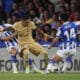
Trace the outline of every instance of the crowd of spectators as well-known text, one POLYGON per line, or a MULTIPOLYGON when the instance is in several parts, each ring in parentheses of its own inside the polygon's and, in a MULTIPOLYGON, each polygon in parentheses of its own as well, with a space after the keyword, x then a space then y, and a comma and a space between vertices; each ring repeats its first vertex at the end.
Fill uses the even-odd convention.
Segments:
MULTIPOLYGON (((34 21, 37 27, 38 27, 42 30, 47 34, 52 36, 55 37, 55 35, 59 26, 61 25, 61 18, 65 18, 69 15, 70 15, 70 19, 74 21, 77 21, 79 18, 80 8, 79 10, 80 5, 79 0, 0 0, 0 24, 3 23, 1 24, 7 23, 14 24, 14 22, 19 21, 20 21, 24 14, 25 12, 26 14, 26 12, 30 14, 30 19, 34 21)), ((42 35, 37 32, 35 34, 33 31, 33 37, 34 37, 36 41, 43 41, 48 42, 46 41, 51 41, 51 39, 47 38, 47 39, 42 35)))

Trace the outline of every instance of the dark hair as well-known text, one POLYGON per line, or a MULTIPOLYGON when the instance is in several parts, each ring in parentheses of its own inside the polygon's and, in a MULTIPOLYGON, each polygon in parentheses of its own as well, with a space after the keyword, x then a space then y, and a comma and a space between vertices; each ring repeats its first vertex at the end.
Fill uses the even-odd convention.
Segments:
POLYGON ((29 14, 24 14, 22 18, 24 20, 30 19, 29 18, 29 14))
POLYGON ((70 15, 68 14, 61 14, 60 16, 60 20, 65 21, 67 21, 69 19, 70 15))

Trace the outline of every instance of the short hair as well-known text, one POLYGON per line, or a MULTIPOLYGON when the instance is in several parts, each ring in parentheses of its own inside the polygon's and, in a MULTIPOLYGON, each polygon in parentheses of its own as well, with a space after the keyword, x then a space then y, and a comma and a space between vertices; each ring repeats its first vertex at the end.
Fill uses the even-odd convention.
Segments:
POLYGON ((61 14, 60 16, 60 20, 65 21, 67 21, 69 19, 70 15, 68 14, 61 14))
POLYGON ((29 18, 29 14, 24 14, 22 18, 24 20, 30 19, 29 18))

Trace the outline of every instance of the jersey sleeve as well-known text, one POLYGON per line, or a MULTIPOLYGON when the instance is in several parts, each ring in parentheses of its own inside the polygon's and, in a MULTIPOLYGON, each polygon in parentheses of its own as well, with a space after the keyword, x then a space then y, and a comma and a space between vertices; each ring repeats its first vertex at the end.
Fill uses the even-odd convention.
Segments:
POLYGON ((31 22, 31 29, 34 29, 32 30, 36 29, 36 26, 34 22, 31 22))
POLYGON ((8 27, 12 27, 14 25, 10 24, 4 24, 4 26, 8 27))
POLYGON ((74 22, 75 26, 76 24, 77 34, 80 34, 80 21, 78 21, 74 22))
POLYGON ((80 26, 80 21, 77 21, 73 23, 77 26, 80 26))
POLYGON ((61 28, 59 28, 57 32, 56 37, 59 38, 61 37, 61 28))
POLYGON ((17 23, 14 23, 13 28, 16 32, 18 29, 17 23))

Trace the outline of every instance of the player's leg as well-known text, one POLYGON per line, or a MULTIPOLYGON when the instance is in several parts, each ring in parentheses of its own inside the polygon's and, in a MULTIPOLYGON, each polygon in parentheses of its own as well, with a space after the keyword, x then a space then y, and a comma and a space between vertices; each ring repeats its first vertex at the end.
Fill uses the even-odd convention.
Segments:
POLYGON ((27 48, 23 49, 22 48, 21 54, 23 54, 23 55, 22 59, 23 58, 25 62, 25 69, 26 71, 24 72, 29 73, 30 73, 30 68, 28 56, 29 52, 29 49, 25 49, 27 48))
POLYGON ((55 65, 57 63, 55 62, 59 62, 61 59, 62 61, 62 59, 65 55, 64 56, 65 51, 64 50, 62 51, 63 50, 58 50, 56 55, 55 53, 50 61, 49 61, 46 72, 47 73, 54 71, 59 67, 55 65))
POLYGON ((20 47, 21 50, 20 55, 23 59, 25 63, 25 69, 26 71, 25 70, 26 73, 30 73, 30 68, 28 56, 29 54, 29 49, 27 45, 28 44, 21 44, 20 47))
POLYGON ((16 65, 17 65, 16 52, 17 54, 16 48, 14 47, 10 47, 9 50, 10 55, 11 53, 11 57, 12 67, 13 73, 18 73, 16 65))
POLYGON ((34 42, 31 46, 30 44, 30 50, 34 55, 38 56, 40 54, 43 56, 45 64, 45 69, 48 63, 48 59, 49 60, 47 51, 40 45, 39 44, 35 42, 35 44, 34 42))
POLYGON ((72 58, 73 57, 69 56, 64 60, 64 62, 63 66, 60 72, 62 73, 65 72, 72 60, 72 58))
POLYGON ((44 50, 42 46, 42 50, 40 52, 41 55, 43 56, 45 65, 45 70, 47 68, 48 62, 49 60, 47 51, 45 49, 44 50))
MULTIPOLYGON (((31 53, 35 55, 36 56, 37 56, 41 53, 45 55, 42 56, 44 57, 45 65, 49 64, 48 63, 48 55, 44 48, 41 48, 43 47, 39 45, 39 44, 35 42, 33 43, 28 45, 29 44, 27 44, 31 53), (41 50, 44 49, 43 51, 41 50)), ((36 72, 43 73, 42 71, 37 68, 35 64, 32 64, 33 68, 36 72)))
POLYGON ((69 54, 67 58, 65 58, 63 68, 61 70, 62 73, 65 72, 69 65, 72 61, 72 58, 75 54, 76 56, 76 49, 75 48, 71 50, 70 50, 69 54))

